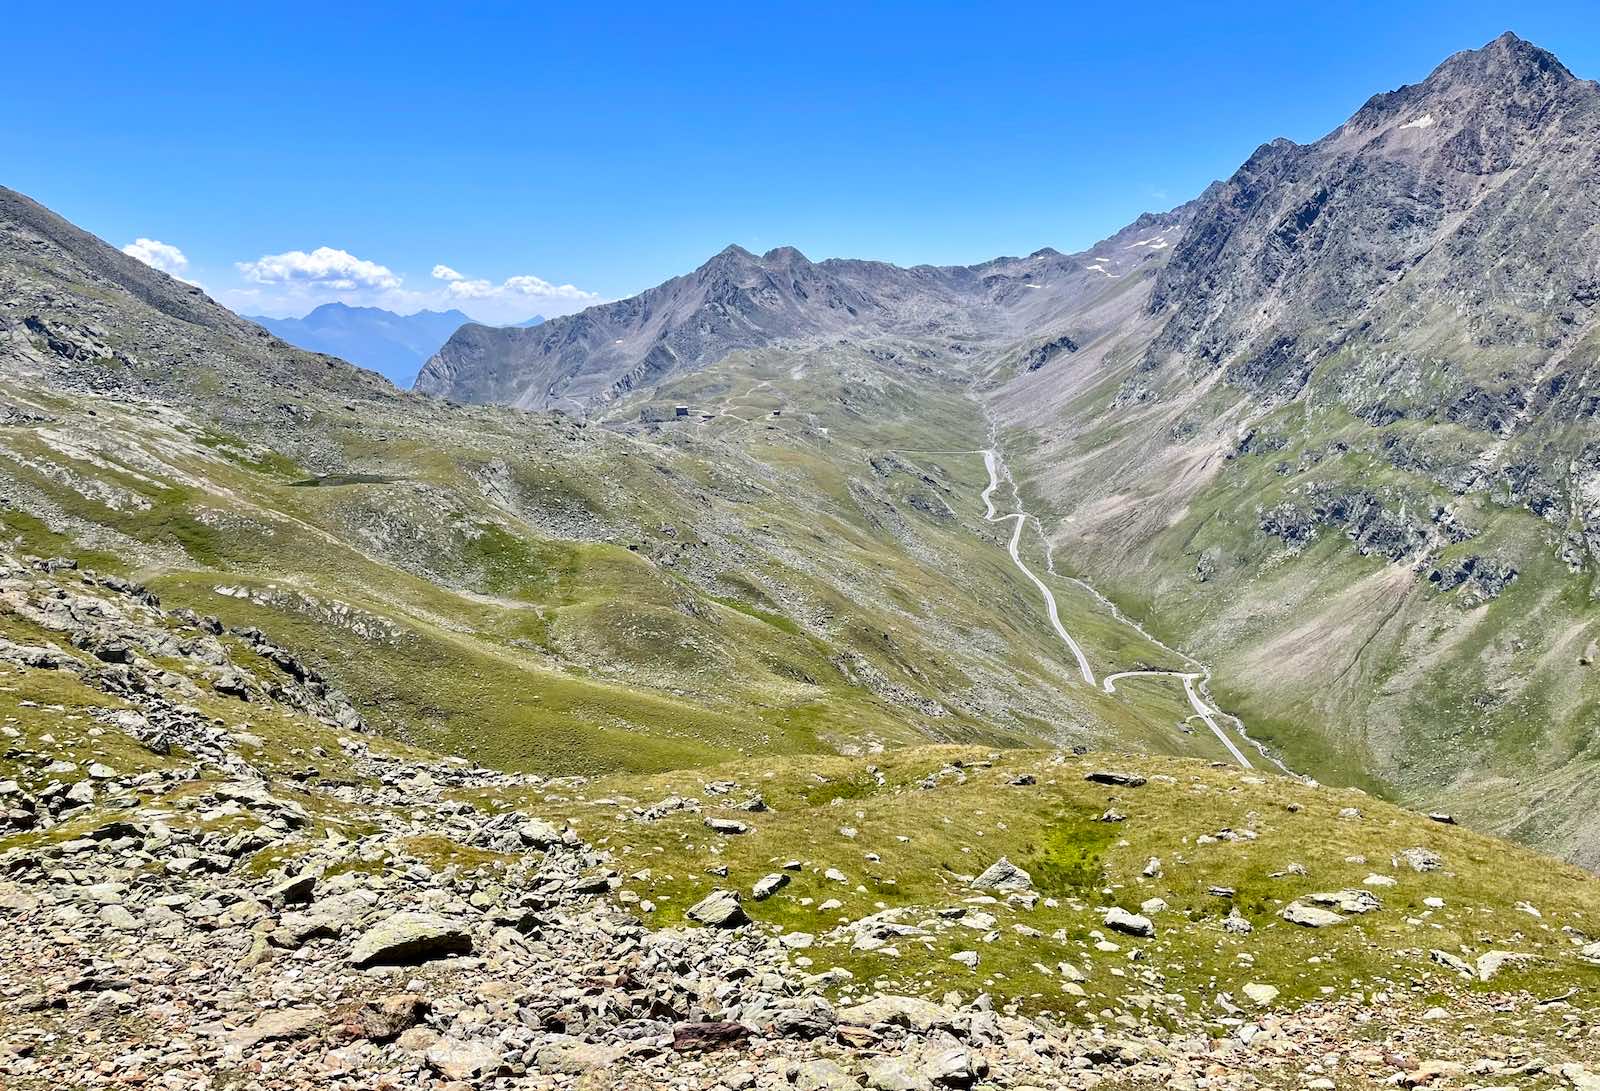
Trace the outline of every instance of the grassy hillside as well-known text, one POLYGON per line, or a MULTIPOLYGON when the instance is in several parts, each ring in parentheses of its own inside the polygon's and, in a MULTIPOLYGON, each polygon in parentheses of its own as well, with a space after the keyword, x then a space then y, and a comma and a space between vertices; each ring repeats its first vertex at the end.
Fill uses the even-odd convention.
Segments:
MULTIPOLYGON (((571 773, 684 768, 760 753, 860 752, 927 740, 1004 746, 1066 743, 1217 756, 1216 741, 1184 724, 1190 712, 1177 685, 1131 683, 1114 697, 1082 684, 1065 649, 1045 625, 1040 597, 1004 554, 1006 526, 981 521, 983 421, 962 368, 902 344, 897 350, 828 349, 741 354, 649 397, 695 407, 690 418, 643 426, 633 404, 596 423, 494 410, 319 404, 292 422, 236 431, 195 413, 108 398, 60 398, 13 385, 6 396, 34 408, 33 422, 0 430, 0 462, 10 489, 0 520, 19 548, 137 577, 169 602, 277 633, 353 695, 372 723, 395 737, 511 769, 571 773)), ((1052 580, 1061 604, 1101 672, 1178 663, 1067 581, 1052 580)), ((1031 529, 1023 545, 1032 567, 1045 572, 1041 538, 1031 529)))

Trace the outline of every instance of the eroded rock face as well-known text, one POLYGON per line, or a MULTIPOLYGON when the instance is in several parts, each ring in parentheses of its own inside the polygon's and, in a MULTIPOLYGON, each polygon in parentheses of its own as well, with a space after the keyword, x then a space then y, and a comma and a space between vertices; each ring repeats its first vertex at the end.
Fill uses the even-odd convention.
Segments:
MULTIPOLYGON (((812 261, 790 246, 758 255, 731 245, 694 271, 626 300, 604 304, 524 330, 463 325, 423 367, 413 388, 422 393, 464 401, 507 404, 529 409, 600 403, 713 363, 735 351, 777 343, 915 332, 977 330, 1016 338, 1066 302, 1106 291, 1107 262, 1126 270, 1148 255, 1126 253, 1130 240, 1176 236, 1187 216, 1184 209, 1146 216, 1087 255, 1067 256, 1046 248, 1024 258, 999 258, 976 266, 904 269, 882 262, 851 260, 812 261), (1084 269, 1097 258, 1102 266, 1097 272, 1084 269)), ((1025 366, 1036 368, 1078 349, 1075 340, 1062 334, 1028 351, 1025 366)))
MULTIPOLYGON (((1279 139, 1261 147, 1232 178, 1208 191, 1153 289, 1151 308, 1176 312, 1152 353, 1178 352, 1225 367, 1230 380, 1278 399, 1294 396, 1321 357, 1343 346, 1324 333, 1359 311, 1378 335, 1434 301, 1455 300, 1461 349, 1501 346, 1535 347, 1547 324, 1526 305, 1508 314, 1485 293, 1450 291, 1460 269, 1495 267, 1496 257, 1516 250, 1524 256, 1506 275, 1519 284, 1543 281, 1565 308, 1583 309, 1592 294, 1593 268, 1576 241, 1598 215, 1553 208, 1518 213, 1518 194, 1579 185, 1583 162, 1565 151, 1570 132, 1595 132, 1595 91, 1546 52, 1508 34, 1482 49, 1450 57, 1422 82, 1373 98, 1345 124, 1310 146, 1279 139), (1487 172, 1512 187, 1490 195, 1480 185, 1487 172)), ((1347 384, 1340 398, 1368 418, 1414 413, 1415 393, 1402 383, 1347 384)), ((1476 416, 1489 425, 1513 415, 1482 396, 1461 399, 1456 416, 1476 416)))

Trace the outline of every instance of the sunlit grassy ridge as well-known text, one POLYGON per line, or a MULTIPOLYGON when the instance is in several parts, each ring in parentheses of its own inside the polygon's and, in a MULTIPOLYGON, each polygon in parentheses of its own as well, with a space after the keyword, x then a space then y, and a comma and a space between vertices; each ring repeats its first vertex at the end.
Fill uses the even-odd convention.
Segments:
POLYGON ((818 970, 841 966, 854 976, 838 990, 845 997, 873 989, 938 996, 947 988, 987 992, 1022 1009, 1096 1021, 1134 1014, 1187 1023, 1222 1016, 1218 992, 1248 1006, 1240 990, 1249 983, 1273 985, 1284 1006, 1331 995, 1394 993, 1416 1000, 1492 984, 1468 979, 1431 958, 1434 949, 1471 961, 1491 949, 1536 956, 1494 976, 1493 988, 1594 996, 1600 972, 1578 955, 1578 942, 1600 930, 1600 892, 1592 875, 1503 842, 1429 820, 1354 791, 1310 787, 1288 777, 1250 774, 1235 767, 1169 759, 921 747, 862 759, 815 757, 749 761, 690 772, 605 779, 577 790, 475 800, 485 806, 516 804, 578 827, 585 837, 616 852, 626 889, 652 905, 651 919, 670 925, 712 888, 740 889, 757 926, 810 933, 816 942, 798 950, 818 970), (1383 907, 1328 929, 1301 928, 1277 916, 1287 904, 1314 892, 1367 889, 1383 907), (1003 855, 1030 872, 1041 901, 1031 908, 971 886, 971 878, 1003 855), (927 933, 890 939, 891 952, 856 949, 851 923, 887 910, 927 933), (1157 898, 1152 940, 1116 934, 1102 924, 1107 906, 1136 911, 1157 898), (1084 774, 1107 767, 1148 777, 1139 788, 1088 783, 1084 774), (1417 872, 1400 854, 1419 846, 1441 855, 1439 870, 1417 872), (764 901, 751 898, 752 884, 774 872, 790 876, 788 884, 764 901), (708 816, 737 819, 751 828, 744 834, 720 835, 703 824, 708 816), (699 805, 648 819, 640 812, 675 796, 699 805), (1254 928, 1243 935, 1222 927, 1233 909, 1254 928), (769 809, 750 813, 739 806, 757 792, 769 809), (950 961, 961 951, 977 952, 975 970, 950 961))

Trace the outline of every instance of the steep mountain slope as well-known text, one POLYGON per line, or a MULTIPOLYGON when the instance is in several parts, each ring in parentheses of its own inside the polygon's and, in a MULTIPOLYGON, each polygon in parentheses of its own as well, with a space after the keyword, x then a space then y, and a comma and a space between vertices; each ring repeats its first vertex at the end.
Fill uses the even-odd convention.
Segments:
POLYGON ((1382 785, 1413 801, 1445 801, 1484 823, 1600 861, 1594 722, 1600 689, 1593 672, 1600 457, 1593 390, 1600 377, 1600 87, 1574 77, 1551 55, 1510 35, 1446 61, 1422 83, 1375 97, 1345 124, 1308 147, 1275 140, 1197 202, 1189 229, 1108 330, 1060 368, 1005 378, 992 404, 1028 451, 1028 494, 1054 511, 1057 562, 1093 576, 1130 609, 1219 666, 1219 692, 1298 764, 1327 777, 1382 785))
POLYGON ((339 361, 293 349, 206 296, 198 287, 180 282, 108 246, 23 195, 0 186, 0 337, 6 373, 44 379, 61 388, 167 396, 201 402, 228 412, 238 407, 238 396, 279 402, 288 397, 360 395, 381 398, 396 393, 382 378, 339 361))
MULTIPOLYGON (((472 321, 467 315, 455 309, 439 312, 423 310, 406 316, 375 307, 357 307, 335 302, 319 306, 301 318, 246 317, 286 342, 311 351, 333 355, 378 372, 400 387, 410 387, 423 363, 457 330, 472 321)), ((521 325, 536 325, 543 319, 536 317, 521 325)))
POLYGON ((425 365, 415 385, 418 392, 465 401, 581 411, 678 374, 712 364, 738 349, 780 344, 804 347, 843 337, 859 340, 876 336, 937 337, 968 357, 991 343, 1008 341, 1111 290, 1128 269, 1173 244, 1190 212, 1187 205, 1168 214, 1147 217, 1083 255, 1064 255, 1046 248, 1024 258, 999 258, 973 267, 898 267, 882 262, 833 259, 814 264, 793 248, 779 248, 760 256, 731 245, 695 271, 628 299, 588 309, 524 332, 464 327, 425 365), (1140 246, 1121 245, 1129 234, 1140 235, 1140 246))
POLYGON ((1292 399, 1334 347, 1352 342, 1380 348, 1381 370, 1338 372, 1364 381, 1343 399, 1360 417, 1379 424, 1415 413, 1417 390, 1372 379, 1400 374, 1410 380, 1447 362, 1454 417, 1489 431, 1510 429, 1535 388, 1561 370, 1588 362, 1589 352, 1566 359, 1592 333, 1600 281, 1594 242, 1600 223, 1593 187, 1600 176, 1600 86, 1574 77, 1552 55, 1508 34, 1479 50, 1451 57, 1422 83, 1375 97, 1339 129, 1306 148, 1280 140, 1264 146, 1228 182, 1208 195, 1156 287, 1152 308, 1174 312, 1155 351, 1183 355, 1194 369, 1221 364, 1232 382, 1271 397, 1292 399), (1538 362, 1549 374, 1523 370, 1538 362))

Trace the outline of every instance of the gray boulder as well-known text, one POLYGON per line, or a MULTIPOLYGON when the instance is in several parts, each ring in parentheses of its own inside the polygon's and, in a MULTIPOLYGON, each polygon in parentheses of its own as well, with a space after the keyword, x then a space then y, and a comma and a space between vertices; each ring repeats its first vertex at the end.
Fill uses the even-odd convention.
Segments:
POLYGON ((789 883, 791 877, 782 873, 771 873, 756 882, 752 889, 752 897, 758 901, 764 900, 789 883))
POLYGON ((1113 907, 1106 911, 1104 919, 1105 926, 1115 931, 1128 935, 1147 938, 1155 935, 1154 923, 1147 917, 1129 912, 1119 907, 1113 907))
POLYGON ((932 1091, 932 1080, 910 1059, 902 1057, 884 1057, 868 1061, 865 1067, 867 1086, 878 1091, 932 1091))
POLYGON ((1351 888, 1332 892, 1318 892, 1307 895, 1303 900, 1313 904, 1335 909, 1344 913, 1362 914, 1382 909, 1382 902, 1368 890, 1351 888))
POLYGON ((1109 786, 1132 787, 1140 787, 1147 783, 1146 778, 1140 774, 1111 770, 1096 770, 1085 775, 1085 781, 1109 786))
POLYGON ((716 890, 687 910, 686 915, 689 919, 714 927, 730 928, 745 924, 749 919, 740 903, 740 896, 737 891, 716 890))
POLYGON ((497 1050, 481 1040, 466 1040, 445 1036, 425 1051, 425 1062, 430 1069, 451 1080, 467 1080, 494 1075, 501 1068, 502 1056, 497 1050))
POLYGON ((395 914, 371 928, 355 941, 350 958, 356 966, 390 965, 410 965, 438 958, 470 953, 473 946, 471 934, 462 924, 433 914, 408 911, 395 914))
POLYGON ((954 1012, 933 1002, 913 997, 897 995, 885 995, 838 1011, 839 1022, 849 1025, 868 1027, 881 1023, 906 1027, 921 1034, 925 1034, 937 1027, 947 1027, 954 1024, 956 1017, 954 1012))
POLYGON ((562 834, 554 825, 541 819, 531 818, 518 827, 517 832, 519 839, 525 844, 536 849, 546 849, 560 842, 562 834))
POLYGON ((1344 923, 1349 919, 1337 913, 1301 901, 1294 901, 1278 914, 1284 921, 1305 927, 1315 928, 1328 927, 1344 923))
POLYGON ((972 885, 977 888, 1005 891, 1024 891, 1032 888, 1031 874, 1012 863, 1005 857, 1001 857, 974 879, 972 885))

